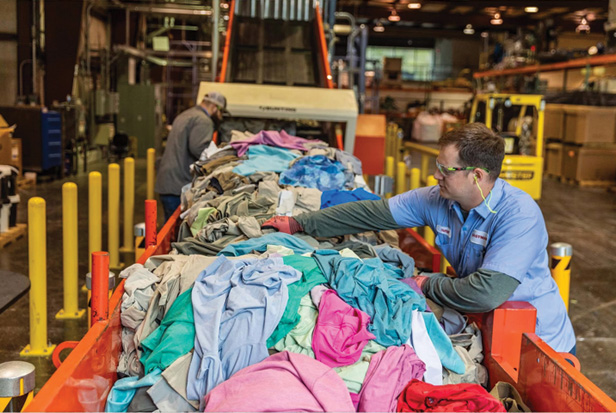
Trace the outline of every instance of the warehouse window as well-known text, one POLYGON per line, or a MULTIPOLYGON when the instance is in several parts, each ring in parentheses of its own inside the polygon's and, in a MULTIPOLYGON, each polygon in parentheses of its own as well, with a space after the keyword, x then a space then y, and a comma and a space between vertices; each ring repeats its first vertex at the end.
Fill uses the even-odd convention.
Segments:
POLYGON ((418 48, 398 47, 368 46, 366 53, 367 59, 380 61, 382 64, 385 57, 391 57, 402 58, 402 80, 411 80, 428 81, 432 80, 434 65, 434 49, 418 48))

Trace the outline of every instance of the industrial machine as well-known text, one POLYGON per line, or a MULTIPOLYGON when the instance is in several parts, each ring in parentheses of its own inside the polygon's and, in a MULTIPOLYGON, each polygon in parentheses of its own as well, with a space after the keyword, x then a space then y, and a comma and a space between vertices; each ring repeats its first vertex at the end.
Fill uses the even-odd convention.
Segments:
POLYGON ((479 94, 474 98, 470 116, 470 122, 483 122, 502 136, 505 141, 505 157, 500 177, 507 181, 512 185, 523 190, 537 200, 541 198, 543 170, 543 138, 545 101, 542 95, 479 94))

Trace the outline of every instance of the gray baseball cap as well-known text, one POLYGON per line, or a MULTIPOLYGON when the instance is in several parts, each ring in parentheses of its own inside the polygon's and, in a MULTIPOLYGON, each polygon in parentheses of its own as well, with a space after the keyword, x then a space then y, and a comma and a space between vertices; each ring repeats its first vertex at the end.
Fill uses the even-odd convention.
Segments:
POLYGON ((226 108, 227 106, 227 101, 223 94, 213 91, 205 94, 202 100, 211 103, 221 108, 221 112, 224 114, 230 114, 226 108))

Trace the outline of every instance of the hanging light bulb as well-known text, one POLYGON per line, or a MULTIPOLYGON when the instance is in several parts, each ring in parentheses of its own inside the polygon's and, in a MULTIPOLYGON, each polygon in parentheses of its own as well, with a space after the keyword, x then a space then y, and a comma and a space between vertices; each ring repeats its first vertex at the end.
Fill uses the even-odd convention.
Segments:
POLYGON ((417 1, 413 1, 409 3, 408 6, 409 9, 420 9, 422 6, 423 5, 419 2, 417 1))
POLYGON ((381 33, 385 31, 385 28, 381 22, 379 22, 381 21, 377 22, 373 28, 373 31, 379 33, 381 33))
POLYGON ((390 16, 388 18, 389 21, 396 22, 400 21, 400 17, 397 13, 395 9, 392 9, 390 16))
POLYGON ((539 9, 535 6, 527 6, 529 7, 525 7, 524 10, 527 13, 537 13, 539 9))
POLYGON ((493 17, 490 21, 491 24, 494 25, 500 25, 504 22, 503 21, 501 18, 500 13, 495 13, 493 17))
POLYGON ((475 32, 474 28, 473 28, 472 24, 467 24, 463 31, 463 33, 469 35, 473 35, 475 32))

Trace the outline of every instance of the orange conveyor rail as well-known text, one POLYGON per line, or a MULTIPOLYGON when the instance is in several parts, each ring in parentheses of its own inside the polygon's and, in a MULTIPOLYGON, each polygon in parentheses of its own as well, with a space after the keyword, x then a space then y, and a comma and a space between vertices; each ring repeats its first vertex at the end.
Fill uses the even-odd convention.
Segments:
MULTIPOLYGON (((534 411, 616 411, 616 403, 574 367, 534 334, 536 311, 530 304, 521 302, 508 302, 492 312, 472 316, 473 320, 479 323, 483 335, 485 359, 484 364, 488 370, 491 387, 498 381, 507 381, 514 385, 530 408, 534 411)), ((31 402, 26 411, 103 411, 108 393, 116 379, 116 370, 121 349, 120 307, 124 284, 122 280, 110 301, 110 319, 96 323, 81 340, 31 402)), ((440 253, 424 241, 415 231, 400 230, 401 249, 417 257, 417 265, 437 271, 440 265, 440 253)), ((150 256, 168 253, 180 222, 178 209, 158 234, 156 245, 149 246, 137 262, 143 264, 150 256)))

